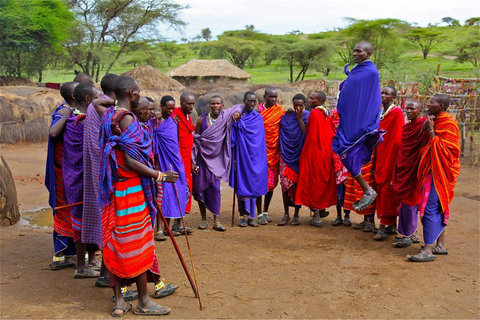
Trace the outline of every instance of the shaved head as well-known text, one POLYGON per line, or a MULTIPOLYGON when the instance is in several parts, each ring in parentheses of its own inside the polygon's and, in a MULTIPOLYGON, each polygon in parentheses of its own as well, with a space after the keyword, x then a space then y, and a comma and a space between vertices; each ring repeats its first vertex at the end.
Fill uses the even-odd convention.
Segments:
POLYGON ((373 47, 370 43, 366 42, 359 42, 356 46, 356 47, 360 47, 361 48, 367 52, 371 54, 373 53, 373 47))
POLYGON ((61 95, 67 102, 73 99, 73 95, 75 88, 79 83, 77 82, 67 82, 61 85, 60 92, 61 95))
POLYGON ((272 87, 266 87, 265 90, 265 95, 269 95, 270 94, 275 93, 277 92, 276 88, 272 87))
POLYGON ((411 105, 417 109, 421 110, 422 108, 423 110, 423 103, 421 101, 415 100, 408 100, 405 105, 411 105))
POLYGON ((194 95, 190 93, 186 92, 182 93, 182 94, 180 98, 180 102, 182 102, 186 100, 188 98, 193 98, 194 100, 194 95))
POLYGON ((73 81, 75 82, 82 83, 88 83, 92 85, 93 87, 95 84, 95 83, 92 78, 92 77, 87 74, 83 73, 78 73, 80 74, 77 74, 73 81))
POLYGON ((317 98, 323 102, 327 101, 326 100, 326 94, 322 91, 314 91, 312 94, 317 98))
POLYGON ((442 94, 437 94, 432 97, 432 100, 434 100, 439 103, 439 104, 443 106, 443 111, 447 110, 450 104, 450 98, 448 95, 442 94))

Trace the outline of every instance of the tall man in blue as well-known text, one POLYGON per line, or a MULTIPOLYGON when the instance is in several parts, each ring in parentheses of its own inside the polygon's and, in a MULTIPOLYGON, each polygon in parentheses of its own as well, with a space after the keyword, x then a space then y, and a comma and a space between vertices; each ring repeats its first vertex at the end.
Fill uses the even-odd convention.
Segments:
POLYGON ((362 187, 363 195, 361 199, 353 204, 355 210, 360 211, 369 206, 376 199, 376 192, 367 183, 361 173, 362 165, 370 161, 373 150, 378 143, 382 141, 382 132, 378 131, 381 108, 382 104, 379 75, 375 64, 369 60, 374 48, 368 42, 360 42, 354 47, 353 59, 356 64, 350 72, 347 70, 348 64, 344 67, 347 78, 340 86, 340 93, 337 108, 340 119, 336 134, 332 142, 332 148, 340 157, 342 162, 349 172, 362 187))
POLYGON ((240 216, 238 223, 240 227, 245 227, 248 225, 254 227, 258 227, 258 223, 255 218, 256 217, 255 208, 257 197, 267 194, 267 153, 263 117, 254 109, 258 102, 256 95, 252 92, 246 92, 244 96, 242 114, 240 120, 235 123, 231 134, 232 158, 232 167, 230 177, 230 186, 235 189, 238 196, 238 201, 240 216))

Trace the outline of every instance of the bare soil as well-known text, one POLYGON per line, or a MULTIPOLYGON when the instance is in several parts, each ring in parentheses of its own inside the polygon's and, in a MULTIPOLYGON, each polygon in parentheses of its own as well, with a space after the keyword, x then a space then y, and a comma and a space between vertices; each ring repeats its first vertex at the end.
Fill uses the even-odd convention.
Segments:
MULTIPOLYGON (((204 309, 201 311, 181 267, 170 240, 155 243, 163 278, 181 286, 176 293, 157 302, 173 309, 168 318, 237 318, 260 319, 297 318, 459 318, 479 319, 479 169, 463 165, 451 209, 452 214, 447 233, 448 256, 440 256, 432 263, 417 264, 406 261, 405 256, 419 251, 420 243, 404 249, 393 248, 393 236, 382 242, 373 241, 373 235, 342 226, 332 227, 331 222, 335 217, 335 208, 330 208, 330 216, 324 219, 326 226, 320 229, 308 225, 309 215, 306 209, 301 210, 301 225, 278 227, 274 223, 256 228, 230 228, 232 198, 232 190, 224 184, 222 204, 221 222, 229 228, 224 232, 195 230, 190 239, 204 309)), ((109 319, 112 305, 112 289, 94 287, 94 279, 73 279, 73 268, 54 272, 47 269, 53 254, 51 228, 38 228, 21 223, 14 226, 0 228, 0 317, 7 319, 109 319)), ((46 144, 34 145, 3 146, 1 152, 12 170, 16 183, 21 212, 48 206, 46 189, 43 185, 46 153, 46 144)), ((276 189, 270 211, 274 221, 280 220, 283 214, 281 195, 276 189)), ((197 226, 200 221, 199 209, 195 206, 186 220, 189 225, 197 226)), ((184 238, 177 237, 188 265, 190 261, 184 238)), ((360 216, 352 213, 352 220, 357 223, 362 220, 360 216)), ((135 318, 130 312, 127 318, 135 318)), ((153 294, 153 284, 149 289, 153 294)))

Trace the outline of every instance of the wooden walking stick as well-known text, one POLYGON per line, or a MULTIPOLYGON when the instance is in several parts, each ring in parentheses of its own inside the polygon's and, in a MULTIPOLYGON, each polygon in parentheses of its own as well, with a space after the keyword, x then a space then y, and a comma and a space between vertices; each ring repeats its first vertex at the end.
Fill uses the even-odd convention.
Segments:
MULTIPOLYGON (((173 185, 175 192, 177 200, 178 208, 179 210, 184 232, 188 250, 189 252, 190 259, 192 266, 193 273, 196 286, 197 295, 198 301, 199 299, 200 310, 203 310, 198 284, 197 278, 192 255, 187 233, 188 233, 186 227, 185 222, 183 217, 178 194, 178 191, 174 182, 173 185)), ((170 164, 170 170, 173 170, 172 166, 170 164)))
POLYGON ((67 205, 56 207, 53 209, 56 210, 63 209, 79 205, 83 204, 83 201, 81 201, 79 202, 67 205))
POLYGON ((234 147, 234 158, 233 162, 234 178, 234 190, 233 199, 232 210, 232 214, 231 227, 234 227, 235 215, 235 201, 236 193, 237 179, 236 172, 237 174, 236 165, 236 147, 234 147))
POLYGON ((178 256, 180 260, 187 277, 194 292, 196 298, 200 297, 199 296, 197 290, 197 288, 189 272, 182 254, 181 253, 177 243, 166 220, 161 209, 158 208, 159 215, 160 215, 166 228, 173 245, 178 256))

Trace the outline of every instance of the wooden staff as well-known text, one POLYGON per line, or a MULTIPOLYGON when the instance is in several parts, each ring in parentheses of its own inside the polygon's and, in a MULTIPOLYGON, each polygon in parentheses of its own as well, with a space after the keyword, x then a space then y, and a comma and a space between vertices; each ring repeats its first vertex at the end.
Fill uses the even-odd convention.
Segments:
POLYGON ((237 181, 236 170, 236 147, 234 147, 233 158, 234 158, 233 162, 234 178, 234 190, 233 199, 232 210, 232 214, 231 227, 234 227, 235 215, 235 202, 237 181))
POLYGON ((79 202, 67 205, 56 207, 55 206, 54 210, 58 210, 67 208, 83 204, 83 201, 81 201, 79 202))
POLYGON ((160 215, 163 221, 168 233, 176 252, 180 260, 187 277, 194 292, 195 297, 198 298, 199 296, 197 292, 197 289, 187 267, 182 254, 181 253, 177 243, 174 237, 167 221, 163 214, 163 212, 158 208, 159 215, 160 215))
MULTIPOLYGON (((173 184, 176 196, 178 207, 179 210, 184 232, 187 245, 192 266, 193 273, 196 286, 196 290, 198 301, 199 299, 200 310, 203 310, 203 308, 199 291, 198 283, 192 255, 187 233, 188 233, 186 227, 185 222, 183 217, 178 194, 178 191, 174 182, 173 184)), ((170 164, 170 170, 173 170, 172 166, 170 164)))

